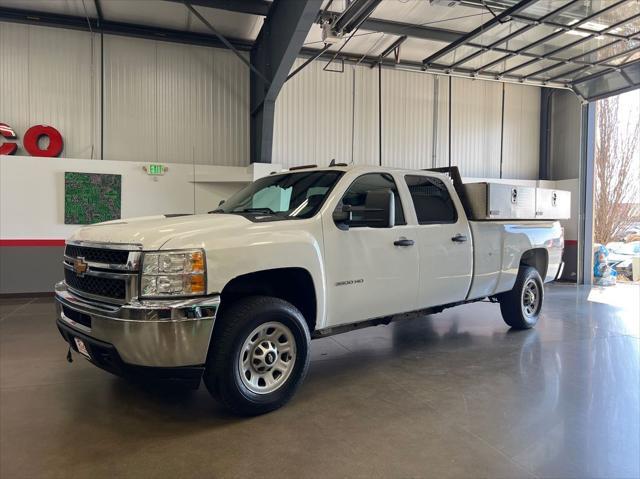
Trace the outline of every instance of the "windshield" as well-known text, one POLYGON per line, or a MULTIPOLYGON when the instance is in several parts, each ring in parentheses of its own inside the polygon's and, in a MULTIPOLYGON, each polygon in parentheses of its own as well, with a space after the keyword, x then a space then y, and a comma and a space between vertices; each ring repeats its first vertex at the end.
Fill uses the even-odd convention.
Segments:
POLYGON ((272 215, 280 217, 295 218, 309 218, 316 213, 324 201, 328 193, 336 183, 342 172, 338 171, 314 171, 307 172, 272 175, 257 180, 235 194, 216 209, 214 213, 227 213, 272 215))
POLYGON ((630 243, 624 244, 620 247, 616 249, 615 253, 630 255, 634 255, 640 253, 640 242, 632 242, 630 243))

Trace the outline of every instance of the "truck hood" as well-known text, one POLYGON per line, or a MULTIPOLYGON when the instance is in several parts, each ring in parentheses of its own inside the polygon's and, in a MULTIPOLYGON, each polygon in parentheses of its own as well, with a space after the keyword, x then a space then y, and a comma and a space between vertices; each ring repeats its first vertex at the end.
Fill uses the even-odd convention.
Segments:
POLYGON ((187 215, 168 217, 163 215, 126 219, 100 223, 82 228, 73 235, 69 240, 109 243, 140 244, 144 250, 157 250, 162 248, 168 241, 203 233, 216 232, 220 233, 226 230, 235 229, 243 229, 251 226, 252 222, 240 215, 230 214, 203 214, 201 215, 187 215))

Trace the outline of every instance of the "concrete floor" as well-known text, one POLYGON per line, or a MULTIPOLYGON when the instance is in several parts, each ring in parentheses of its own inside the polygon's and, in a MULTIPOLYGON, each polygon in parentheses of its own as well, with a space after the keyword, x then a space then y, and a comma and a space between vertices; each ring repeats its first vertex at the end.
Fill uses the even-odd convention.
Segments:
POLYGON ((185 391, 137 386, 103 372, 79 357, 72 365, 65 361, 66 348, 55 328, 52 299, 0 299, 0 478, 203 477, 456 477, 640 477, 640 374, 640 287, 624 285, 604 290, 557 285, 549 287, 541 321, 535 330, 511 333, 501 320, 497 304, 481 303, 463 306, 438 315, 313 341, 310 374, 295 399, 285 408, 265 416, 249 419, 233 418, 211 400, 205 389, 185 391))

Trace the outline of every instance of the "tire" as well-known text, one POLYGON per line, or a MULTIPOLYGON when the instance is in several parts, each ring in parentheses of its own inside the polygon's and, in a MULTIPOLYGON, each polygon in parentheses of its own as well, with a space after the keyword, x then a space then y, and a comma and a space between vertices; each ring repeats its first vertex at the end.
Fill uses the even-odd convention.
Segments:
POLYGON ((506 324, 515 329, 529 329, 535 326, 538 320, 544 297, 544 288, 542 280, 538 272, 535 268, 528 266, 521 266, 512 290, 501 294, 499 298, 501 313, 506 324))
POLYGON ((288 302, 274 297, 252 296, 233 303, 229 308, 222 311, 216 321, 204 376, 205 385, 212 395, 235 414, 249 416, 263 414, 279 408, 290 400, 306 376, 309 364, 310 334, 306 321, 298 309, 288 302))

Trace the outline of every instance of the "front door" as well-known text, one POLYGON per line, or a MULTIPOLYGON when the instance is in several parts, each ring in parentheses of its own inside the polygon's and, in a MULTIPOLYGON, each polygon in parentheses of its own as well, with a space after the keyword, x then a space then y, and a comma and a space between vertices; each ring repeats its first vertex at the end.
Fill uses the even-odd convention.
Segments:
POLYGON ((416 225, 407 225, 402 201, 393 177, 385 173, 367 173, 356 178, 347 189, 338 205, 363 206, 368 191, 390 189, 395 195, 395 225, 389 229, 368 225, 354 214, 354 223, 346 230, 340 230, 329 213, 323 217, 327 296, 327 317, 326 326, 335 326, 408 311, 415 310, 418 282, 418 243, 415 237, 416 225))

